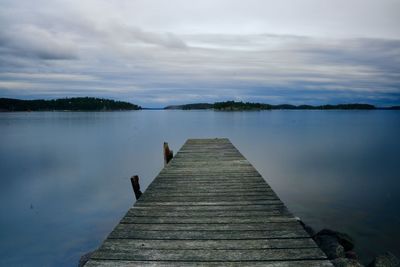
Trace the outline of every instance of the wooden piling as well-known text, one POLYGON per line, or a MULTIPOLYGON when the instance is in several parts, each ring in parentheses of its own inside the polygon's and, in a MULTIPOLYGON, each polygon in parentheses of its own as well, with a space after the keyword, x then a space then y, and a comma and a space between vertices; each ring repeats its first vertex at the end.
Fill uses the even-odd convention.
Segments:
POLYGON ((166 166, 173 157, 173 151, 169 149, 168 143, 166 142, 164 142, 163 146, 164 162, 164 166, 166 166))
POLYGON ((140 190, 139 177, 136 175, 130 178, 132 186, 135 196, 136 200, 138 200, 142 194, 142 192, 140 190))

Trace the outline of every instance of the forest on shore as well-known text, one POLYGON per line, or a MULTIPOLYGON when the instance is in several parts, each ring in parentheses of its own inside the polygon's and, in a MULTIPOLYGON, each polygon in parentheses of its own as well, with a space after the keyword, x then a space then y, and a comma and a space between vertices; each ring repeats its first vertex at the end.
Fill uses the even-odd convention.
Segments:
POLYGON ((76 97, 74 98, 65 98, 50 100, 38 99, 40 100, 25 100, 6 98, 0 98, 0 111, 103 111, 126 110, 138 110, 142 107, 128 102, 118 101, 108 99, 89 97, 76 97))
POLYGON ((165 109, 195 110, 200 109, 210 109, 224 111, 235 111, 258 110, 362 110, 385 109, 400 109, 400 106, 396 106, 385 108, 380 108, 373 105, 368 104, 352 103, 348 104, 326 105, 298 105, 284 104, 274 105, 262 103, 243 102, 231 101, 224 101, 226 102, 204 103, 199 103, 179 105, 169 106, 165 107, 165 109))

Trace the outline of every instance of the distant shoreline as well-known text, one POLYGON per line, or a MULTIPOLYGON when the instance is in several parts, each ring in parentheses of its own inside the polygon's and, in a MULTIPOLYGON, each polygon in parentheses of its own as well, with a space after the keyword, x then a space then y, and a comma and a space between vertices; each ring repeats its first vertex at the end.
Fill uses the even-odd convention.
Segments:
POLYGON ((5 98, 0 98, 0 112, 29 111, 111 111, 134 110, 139 110, 142 108, 140 106, 130 103, 126 102, 107 99, 88 97, 78 97, 74 98, 66 98, 50 100, 25 100, 5 98))
POLYGON ((373 105, 367 104, 358 103, 354 103, 331 105, 320 105, 316 106, 310 105, 299 105, 283 104, 275 105, 260 103, 242 102, 228 101, 223 102, 217 102, 212 104, 208 103, 199 103, 179 105, 168 106, 163 109, 170 110, 205 110, 228 111, 248 111, 271 110, 400 110, 400 106, 384 107, 377 107, 373 105))
POLYGON ((242 102, 230 101, 210 103, 197 103, 167 106, 163 108, 146 108, 132 103, 107 99, 90 97, 76 97, 74 98, 65 98, 50 100, 26 100, 6 98, 0 98, 0 112, 18 112, 41 111, 78 112, 96 111, 100 112, 107 111, 120 111, 143 110, 202 110, 225 111, 246 111, 279 110, 400 110, 400 106, 384 107, 377 107, 373 105, 360 103, 354 103, 330 105, 298 105, 284 104, 274 105, 262 103, 242 102))

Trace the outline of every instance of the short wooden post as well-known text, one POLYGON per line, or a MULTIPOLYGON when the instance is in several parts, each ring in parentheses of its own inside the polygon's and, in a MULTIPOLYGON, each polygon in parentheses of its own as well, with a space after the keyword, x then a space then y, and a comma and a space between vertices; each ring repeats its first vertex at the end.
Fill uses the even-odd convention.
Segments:
POLYGON ((142 194, 142 192, 140 190, 139 177, 136 175, 130 178, 133 190, 134 190, 134 192, 136 200, 138 200, 142 194))
POLYGON ((169 149, 168 143, 166 142, 165 141, 163 145, 164 159, 164 166, 166 166, 173 157, 173 151, 169 149))

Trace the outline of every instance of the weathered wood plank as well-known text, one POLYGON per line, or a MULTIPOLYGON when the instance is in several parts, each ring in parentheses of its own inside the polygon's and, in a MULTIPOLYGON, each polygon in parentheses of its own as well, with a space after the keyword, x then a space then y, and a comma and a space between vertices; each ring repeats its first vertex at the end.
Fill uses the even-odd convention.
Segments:
POLYGON ((168 179, 173 180, 177 180, 194 179, 192 180, 199 179, 211 179, 226 180, 241 181, 239 180, 248 181, 265 181, 259 174, 255 173, 240 173, 230 174, 226 172, 220 173, 202 173, 198 172, 189 174, 181 172, 177 172, 173 174, 171 173, 173 172, 160 172, 158 178, 162 180, 166 180, 168 179))
POLYGON ((160 174, 158 179, 154 181, 159 183, 176 182, 184 182, 189 183, 198 181, 201 182, 205 181, 206 182, 214 182, 220 184, 227 183, 236 184, 246 184, 257 183, 262 184, 266 182, 262 177, 254 175, 250 176, 246 176, 242 175, 238 176, 229 176, 228 174, 212 175, 208 174, 202 175, 198 173, 196 175, 192 175, 182 174, 183 175, 176 174, 172 177, 173 176, 168 176, 164 174, 160 174))
POLYGON ((163 201, 163 200, 167 202, 184 202, 188 201, 193 202, 218 202, 222 201, 226 202, 231 201, 251 201, 274 200, 279 200, 278 197, 274 196, 241 196, 237 197, 227 196, 215 196, 209 197, 205 196, 201 197, 197 196, 198 197, 178 197, 180 196, 173 197, 169 196, 167 197, 147 196, 145 193, 141 198, 140 200, 143 201, 163 201))
POLYGON ((219 186, 221 187, 223 183, 227 186, 246 186, 250 187, 259 186, 263 186, 266 188, 271 188, 268 186, 264 186, 265 180, 255 179, 249 178, 247 184, 244 179, 226 179, 213 177, 201 178, 183 177, 178 179, 163 179, 161 178, 154 183, 154 186, 158 185, 162 185, 166 186, 175 185, 175 188, 178 189, 178 186, 189 186, 192 184, 199 187, 202 186, 219 186))
POLYGON ((221 217, 225 216, 232 217, 234 216, 239 217, 260 216, 261 217, 265 216, 278 215, 288 214, 285 207, 281 208, 270 210, 221 210, 190 211, 151 210, 131 209, 128 211, 127 216, 133 217, 138 216, 168 217, 221 217))
POLYGON ((234 197, 257 196, 272 196, 276 197, 276 196, 271 190, 257 191, 248 191, 242 192, 238 191, 224 192, 189 192, 169 191, 164 190, 157 193, 158 192, 151 191, 147 192, 146 196, 149 197, 204 197, 221 197, 225 196, 234 197))
POLYGON ((212 224, 221 223, 225 224, 228 223, 241 223, 245 224, 258 223, 271 223, 292 222, 297 220, 294 217, 290 216, 262 216, 264 217, 257 216, 239 217, 235 216, 213 217, 157 217, 146 216, 140 217, 139 216, 133 217, 126 216, 120 221, 123 223, 164 223, 177 224, 184 223, 203 224, 207 224, 214 223, 212 224))
POLYGON ((276 267, 330 267, 334 266, 329 261, 325 260, 313 260, 291 261, 258 261, 260 262, 252 261, 228 262, 209 262, 179 261, 135 261, 113 260, 93 260, 88 262, 85 266, 90 267, 98 266, 99 267, 138 267, 136 266, 145 267, 198 267, 202 266, 213 267, 276 267))
POLYGON ((109 250, 111 249, 115 250, 120 249, 118 250, 128 251, 131 249, 183 249, 212 249, 216 250, 227 249, 237 250, 238 249, 258 249, 301 248, 317 248, 317 246, 311 238, 298 238, 294 239, 256 239, 250 240, 246 239, 236 240, 165 240, 133 239, 109 239, 104 242, 102 248, 109 250))
POLYGON ((217 184, 211 184, 208 183, 204 184, 195 184, 191 186, 190 184, 184 185, 180 185, 178 189, 176 184, 170 184, 169 186, 160 184, 155 184, 147 188, 147 192, 155 191, 182 192, 194 192, 193 188, 195 185, 195 192, 209 191, 216 192, 221 192, 234 191, 238 192, 255 191, 264 191, 266 190, 271 191, 272 189, 266 186, 260 185, 261 186, 256 185, 252 186, 239 185, 233 184, 235 185, 229 185, 221 186, 217 184))
POLYGON ((92 257, 94 259, 105 259, 128 260, 139 260, 162 261, 214 261, 259 261, 284 260, 295 260, 326 259, 326 256, 317 248, 278 249, 246 250, 202 250, 198 249, 194 250, 177 250, 165 249, 161 250, 153 249, 131 249, 127 251, 116 249, 104 249, 96 251, 92 257))
POLYGON ((227 176, 213 176, 209 175, 199 176, 201 175, 196 176, 190 175, 192 176, 186 175, 177 175, 173 178, 166 177, 160 176, 156 182, 165 184, 170 183, 187 184, 199 182, 197 183, 204 183, 225 184, 240 184, 244 185, 249 184, 262 184, 266 181, 260 177, 247 177, 241 176, 236 178, 227 176))
MULTIPOLYGON (((128 225, 135 231, 142 230, 165 231, 240 231, 244 230, 259 231, 285 230, 302 230, 302 226, 295 222, 289 222, 285 223, 274 223, 266 224, 264 223, 240 224, 229 223, 225 224, 142 224, 138 223, 128 225)), ((120 222, 123 223, 123 221, 120 222)))
POLYGON ((271 200, 249 201, 233 201, 205 202, 192 202, 188 201, 182 202, 172 202, 162 201, 156 202, 158 201, 137 201, 135 205, 135 207, 149 206, 159 206, 157 207, 166 206, 237 206, 258 205, 268 205, 283 204, 280 200, 276 199, 277 200, 271 200))
MULTIPOLYGON (((199 173, 203 173, 205 174, 210 173, 217 174, 225 174, 230 172, 234 166, 218 167, 219 166, 212 167, 214 166, 207 167, 207 166, 195 168, 191 167, 181 167, 177 166, 175 167, 171 166, 163 172, 167 172, 170 174, 184 174, 199 173)), ((236 170, 235 173, 250 174, 257 174, 252 167, 248 166, 249 167, 239 167, 241 168, 235 167, 234 169, 236 170)))
POLYGON ((147 239, 186 239, 193 240, 191 239, 204 240, 217 240, 221 239, 228 240, 253 239, 290 238, 308 238, 309 236, 303 229, 297 230, 273 230, 269 231, 257 230, 227 231, 177 231, 170 231, 136 230, 132 224, 119 224, 111 233, 108 238, 147 239))
POLYGON ((184 212, 189 211, 243 211, 244 209, 253 211, 256 210, 264 211, 279 210, 285 207, 283 203, 268 205, 262 205, 264 204, 259 205, 255 204, 254 205, 238 206, 230 206, 206 205, 198 206, 200 205, 188 206, 189 205, 183 206, 145 206, 136 206, 134 210, 146 210, 151 212, 164 211, 184 212))

